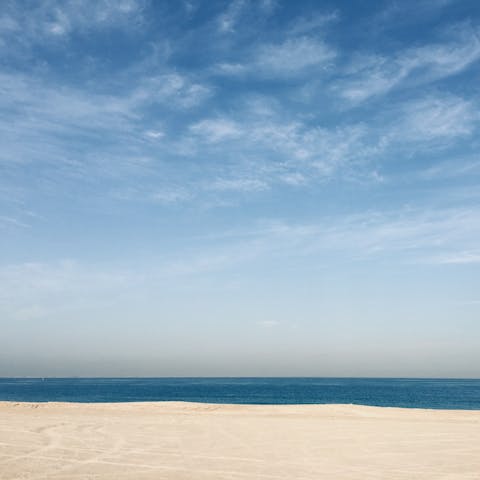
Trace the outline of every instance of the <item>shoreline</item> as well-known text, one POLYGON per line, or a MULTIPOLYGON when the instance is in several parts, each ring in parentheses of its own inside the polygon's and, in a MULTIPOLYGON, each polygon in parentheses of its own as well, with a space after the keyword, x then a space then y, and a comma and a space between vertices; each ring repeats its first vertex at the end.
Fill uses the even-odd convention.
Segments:
POLYGON ((43 406, 63 406, 67 407, 74 406, 119 406, 123 405, 128 406, 160 406, 164 405, 175 406, 189 406, 226 407, 239 408, 248 407, 257 408, 263 407, 272 408, 282 408, 293 407, 297 408, 336 407, 354 407, 378 409, 384 409, 404 411, 447 412, 476 412, 480 413, 480 409, 476 408, 448 408, 402 407, 386 405, 378 405, 355 403, 229 403, 175 400, 129 401, 107 402, 89 402, 67 401, 34 401, 0 400, 0 408, 3 406, 20 406, 33 408, 43 406))

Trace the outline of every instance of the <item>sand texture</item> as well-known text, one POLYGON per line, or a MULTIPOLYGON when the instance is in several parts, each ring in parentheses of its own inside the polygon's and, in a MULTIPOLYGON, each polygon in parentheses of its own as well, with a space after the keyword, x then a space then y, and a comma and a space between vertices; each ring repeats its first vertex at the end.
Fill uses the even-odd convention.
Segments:
POLYGON ((243 406, 196 404, 176 402, 107 404, 18 403, 0 402, 0 479, 179 479, 383 479, 480 479, 480 411, 440 411, 340 405, 292 406, 243 406))

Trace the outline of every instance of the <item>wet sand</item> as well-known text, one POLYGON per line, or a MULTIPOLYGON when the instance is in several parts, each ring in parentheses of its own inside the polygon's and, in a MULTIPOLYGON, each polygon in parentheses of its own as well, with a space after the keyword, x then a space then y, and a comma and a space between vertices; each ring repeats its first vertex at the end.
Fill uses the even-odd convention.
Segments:
POLYGON ((279 406, 250 406, 201 404, 173 402, 103 404, 30 403, 0 402, 0 479, 96 479, 197 479, 287 479, 292 480, 315 479, 480 479, 480 411, 445 411, 341 405, 279 406))

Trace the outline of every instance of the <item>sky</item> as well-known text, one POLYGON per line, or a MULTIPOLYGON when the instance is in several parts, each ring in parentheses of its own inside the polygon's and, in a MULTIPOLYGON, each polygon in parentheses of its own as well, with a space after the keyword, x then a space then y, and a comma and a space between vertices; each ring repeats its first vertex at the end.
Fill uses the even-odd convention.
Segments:
POLYGON ((4 1, 0 5, 0 376, 359 376, 480 377, 480 3, 475 0, 329 1, 243 0, 221 1, 76 0, 4 1))

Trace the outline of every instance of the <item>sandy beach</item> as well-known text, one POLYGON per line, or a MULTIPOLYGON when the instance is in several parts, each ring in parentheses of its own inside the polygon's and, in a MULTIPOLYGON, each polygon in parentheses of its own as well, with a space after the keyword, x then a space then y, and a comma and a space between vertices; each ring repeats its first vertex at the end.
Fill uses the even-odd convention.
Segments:
POLYGON ((0 402, 0 476, 1 480, 20 479, 296 479, 480 479, 480 411, 445 411, 387 408, 345 405, 275 406, 251 406, 200 404, 173 402, 105 404, 27 403, 0 402))

